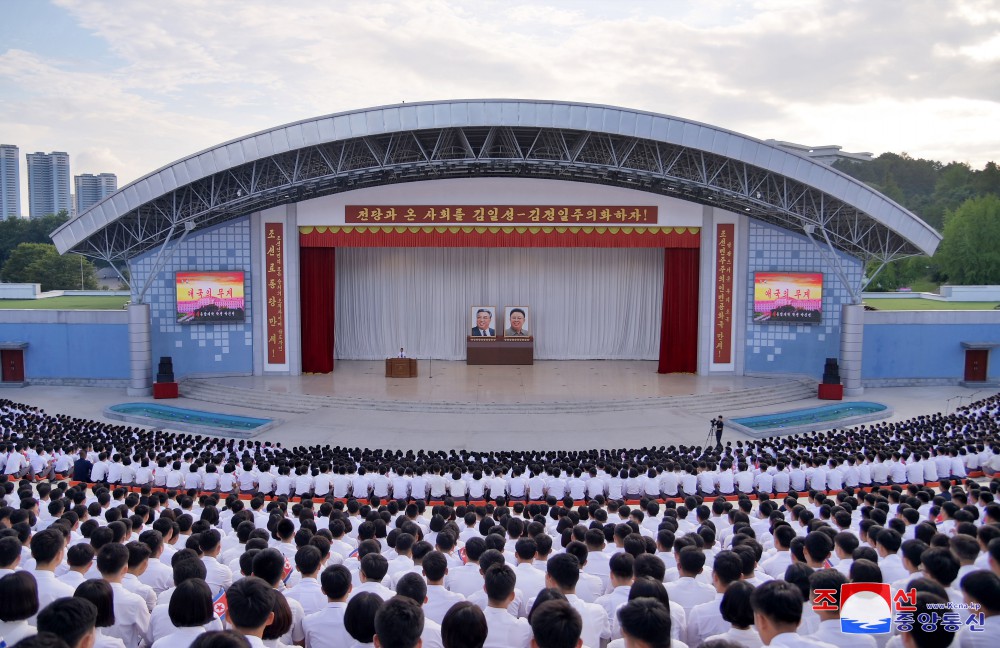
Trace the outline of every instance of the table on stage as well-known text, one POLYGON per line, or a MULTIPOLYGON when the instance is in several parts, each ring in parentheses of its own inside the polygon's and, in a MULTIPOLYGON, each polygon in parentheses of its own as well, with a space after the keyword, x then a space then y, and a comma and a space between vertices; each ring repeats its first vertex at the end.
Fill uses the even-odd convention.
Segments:
POLYGON ((385 376, 393 378, 406 378, 417 377, 417 361, 413 358, 387 358, 385 362, 385 376))
POLYGON ((515 339, 470 337, 467 340, 467 365, 533 365, 533 338, 521 338, 515 339))

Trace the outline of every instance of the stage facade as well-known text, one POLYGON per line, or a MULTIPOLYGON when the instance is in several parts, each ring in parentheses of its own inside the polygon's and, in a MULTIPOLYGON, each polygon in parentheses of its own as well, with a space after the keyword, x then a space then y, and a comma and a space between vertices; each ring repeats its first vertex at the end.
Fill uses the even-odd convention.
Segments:
POLYGON ((751 138, 687 120, 616 108, 563 103, 486 101, 391 106, 309 120, 249 136, 189 157, 136 181, 53 234, 58 247, 129 264, 134 304, 130 322, 133 391, 149 388, 153 358, 171 355, 177 376, 292 374, 334 372, 337 360, 373 360, 393 355, 401 347, 419 359, 464 360, 472 305, 530 308, 531 333, 538 360, 656 360, 659 372, 744 375, 757 373, 822 375, 825 357, 840 357, 846 381, 860 387, 861 343, 860 299, 865 264, 933 251, 940 237, 919 219, 867 187, 827 167, 751 138))

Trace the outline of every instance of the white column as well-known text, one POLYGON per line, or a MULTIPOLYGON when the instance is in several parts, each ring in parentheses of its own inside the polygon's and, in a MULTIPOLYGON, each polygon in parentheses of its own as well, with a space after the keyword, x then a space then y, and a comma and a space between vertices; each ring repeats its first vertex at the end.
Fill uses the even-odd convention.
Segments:
POLYGON ((152 374, 152 361, 150 313, 150 305, 143 303, 128 305, 129 354, 130 358, 130 380, 126 395, 133 396, 151 396, 152 374))
POLYGON ((845 396, 853 396, 862 395, 863 391, 861 378, 862 368, 862 355, 864 316, 864 304, 843 304, 841 315, 841 335, 839 368, 845 396))

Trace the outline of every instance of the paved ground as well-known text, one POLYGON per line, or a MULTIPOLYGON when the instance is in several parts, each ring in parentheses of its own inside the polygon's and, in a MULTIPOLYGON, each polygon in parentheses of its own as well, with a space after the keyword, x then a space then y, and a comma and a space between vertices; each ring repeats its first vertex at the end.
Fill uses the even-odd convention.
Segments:
MULTIPOLYGON (((704 443, 711 414, 697 414, 673 408, 665 408, 581 414, 552 413, 500 414, 490 413, 487 406, 481 413, 463 414, 323 408, 302 414, 280 414, 281 424, 258 437, 262 440, 280 441, 287 445, 312 445, 321 444, 409 449, 464 448, 489 450, 519 448, 546 449, 568 449, 704 443)), ((103 408, 116 403, 151 400, 126 396, 123 389, 37 386, 3 392, 3 397, 44 408, 47 412, 104 420, 103 408)), ((853 400, 871 400, 889 405, 896 412, 890 420, 901 420, 921 414, 947 412, 993 392, 948 386, 869 389, 862 397, 853 400)), ((248 407, 232 407, 182 398, 169 403, 180 407, 259 417, 266 412, 248 407)), ((783 405, 719 412, 728 417, 802 408, 827 402, 807 398, 783 405)), ((708 392, 714 389, 709 379, 700 379, 708 392)), ((732 389, 731 379, 723 378, 725 388, 732 389)), ((740 438, 727 430, 726 439, 740 438)))

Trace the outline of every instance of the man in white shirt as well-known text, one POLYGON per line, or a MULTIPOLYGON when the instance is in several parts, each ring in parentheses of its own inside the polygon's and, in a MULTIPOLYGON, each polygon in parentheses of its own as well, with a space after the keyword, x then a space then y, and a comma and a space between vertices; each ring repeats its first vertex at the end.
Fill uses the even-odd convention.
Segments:
POLYGON ((903 566, 901 557, 898 552, 902 542, 901 536, 894 529, 883 528, 874 539, 875 547, 879 557, 878 563, 885 583, 891 583, 909 576, 908 570, 903 566))
POLYGON ((665 585, 671 601, 680 604, 688 614, 696 605, 715 599, 715 589, 710 585, 695 580, 704 571, 705 555, 697 546, 686 546, 677 555, 677 561, 678 579, 665 585))
MULTIPOLYGON (((56 580, 55 569, 62 563, 65 551, 63 534, 54 529, 46 529, 35 534, 31 540, 31 555, 35 562, 35 567, 32 573, 35 577, 39 602, 39 609, 43 609, 47 605, 58 598, 74 595, 73 588, 56 580)), ((123 546, 119 545, 124 552, 127 561, 127 551, 123 546)))
POLYGON ((726 550, 718 553, 714 558, 712 574, 713 584, 715 588, 715 596, 710 600, 694 606, 688 613, 686 627, 687 631, 685 641, 690 646, 696 646, 709 637, 726 632, 729 628, 729 622, 722 618, 720 612, 720 604, 726 589, 730 584, 739 580, 743 573, 743 564, 741 558, 733 551, 726 550))
POLYGON ((354 640, 345 629, 343 621, 348 599, 352 589, 352 578, 349 570, 342 565, 336 565, 325 568, 320 577, 321 587, 329 602, 323 609, 304 618, 303 625, 306 645, 312 648, 337 648, 353 644, 354 640))
POLYGON ((604 608, 613 627, 612 639, 619 638, 614 631, 616 627, 615 616, 617 608, 628 601, 629 592, 633 581, 633 567, 634 559, 632 555, 624 552, 613 554, 608 565, 610 569, 609 576, 611 585, 613 589, 608 593, 598 598, 595 603, 604 608))
POLYGON ((832 644, 809 637, 796 634, 802 615, 803 602, 801 590, 796 586, 783 580, 771 580, 756 588, 751 596, 751 604, 754 610, 754 625, 764 645, 785 648, 836 648, 832 644))
POLYGON ((164 551, 163 535, 158 531, 153 529, 149 529, 140 533, 139 540, 149 548, 151 553, 145 572, 138 577, 140 582, 148 586, 158 595, 173 586, 173 580, 171 568, 162 562, 161 558, 164 551))
POLYGON ((427 583, 427 601, 424 606, 425 617, 434 621, 439 624, 443 621, 445 615, 452 605, 466 599, 463 595, 456 592, 451 592, 446 589, 444 584, 448 571, 448 561, 444 554, 438 551, 433 551, 425 555, 422 562, 422 572, 427 583))
POLYGON ((318 547, 307 545, 298 549, 295 556, 295 568, 302 575, 298 583, 284 592, 286 597, 297 600, 302 606, 303 613, 307 616, 325 608, 328 602, 317 577, 322 567, 322 555, 318 547))
MULTIPOLYGON (((423 578, 415 573, 410 573, 403 576, 397 584, 397 596, 389 600, 395 603, 400 599, 404 599, 421 608, 427 600, 427 585, 423 578)), ((440 624, 426 617, 426 614, 421 614, 423 621, 423 626, 420 636, 422 648, 443 648, 440 624)), ((379 636, 380 643, 387 637, 379 636)), ((392 608, 386 608, 389 612, 393 612, 392 608)))
POLYGON ((528 648, 532 637, 531 629, 526 619, 517 618, 508 613, 508 608, 515 597, 516 576, 513 570, 505 565, 495 564, 490 567, 484 576, 484 586, 488 601, 487 607, 483 609, 489 630, 484 648, 528 648))
POLYGON ((274 597, 281 595, 260 578, 250 577, 242 579, 233 585, 227 593, 227 619, 232 629, 245 637, 252 648, 264 648, 262 637, 264 630, 274 619, 273 605, 274 597))
POLYGON ((143 598, 125 589, 121 583, 127 571, 129 552, 125 546, 117 543, 110 543, 102 547, 98 553, 96 563, 102 578, 110 583, 113 593, 115 625, 101 630, 104 634, 121 639, 127 648, 139 646, 141 642, 149 644, 150 612, 143 598))
POLYGON ((537 548, 535 541, 530 538, 520 538, 515 545, 516 559, 517 563, 514 568, 517 578, 517 586, 529 599, 535 597, 541 589, 546 587, 545 573, 535 567, 533 563, 537 548))
POLYGON ((840 616, 841 612, 840 597, 841 587, 849 581, 840 571, 826 569, 815 572, 809 576, 810 594, 810 601, 821 601, 820 605, 814 607, 820 619, 819 628, 813 633, 807 636, 813 639, 826 642, 842 648, 876 648, 877 644, 875 639, 871 635, 857 634, 844 634, 841 630, 840 616), (833 598, 818 598, 816 594, 817 590, 827 590, 833 594, 825 592, 823 596, 833 598))
POLYGON ((588 603, 579 598, 575 592, 576 586, 579 579, 580 568, 578 559, 571 554, 564 553, 555 555, 547 561, 546 586, 558 588, 570 603, 579 613, 583 621, 581 637, 585 646, 601 646, 603 641, 610 639, 611 633, 610 621, 604 608, 594 603, 588 603))
POLYGON ((233 582, 233 574, 229 567, 219 562, 217 558, 221 551, 221 536, 218 530, 212 529, 199 534, 199 546, 202 551, 201 561, 205 564, 207 574, 205 579, 214 596, 221 590, 227 589, 233 582))

